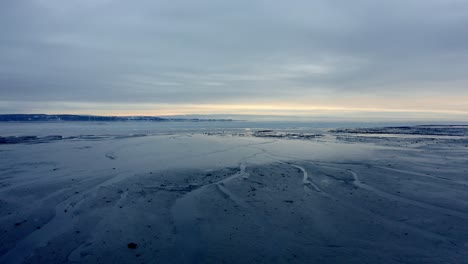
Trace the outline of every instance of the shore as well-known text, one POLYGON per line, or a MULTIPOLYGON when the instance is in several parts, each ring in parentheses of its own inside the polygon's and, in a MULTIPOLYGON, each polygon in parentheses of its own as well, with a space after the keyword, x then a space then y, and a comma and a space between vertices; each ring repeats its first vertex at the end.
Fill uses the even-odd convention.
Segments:
POLYGON ((276 134, 272 131, 239 133, 223 132, 216 133, 177 133, 145 136, 73 138, 33 143, 0 145, 0 263, 463 263, 467 251, 468 225, 468 141, 462 136, 447 138, 434 136, 417 138, 400 136, 390 137, 351 134, 293 135, 283 132, 276 134))

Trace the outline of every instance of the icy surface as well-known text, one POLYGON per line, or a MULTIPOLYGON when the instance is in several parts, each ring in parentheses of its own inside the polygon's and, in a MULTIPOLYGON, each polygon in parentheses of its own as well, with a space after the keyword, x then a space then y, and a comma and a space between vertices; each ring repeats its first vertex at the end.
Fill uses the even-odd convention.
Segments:
POLYGON ((468 139, 461 125, 452 136, 453 127, 440 126, 408 135, 397 129, 372 129, 372 133, 363 133, 364 129, 328 131, 327 126, 276 124, 234 123, 220 125, 213 123, 177 124, 173 126, 129 122, 116 124, 79 122, 56 124, 0 124, 0 263, 465 263, 468 242, 468 139))

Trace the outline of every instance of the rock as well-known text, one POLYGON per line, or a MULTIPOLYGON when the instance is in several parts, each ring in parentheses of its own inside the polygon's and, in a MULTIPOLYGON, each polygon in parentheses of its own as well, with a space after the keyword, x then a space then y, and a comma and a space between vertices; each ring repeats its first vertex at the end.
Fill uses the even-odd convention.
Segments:
POLYGON ((137 244, 132 242, 127 245, 129 249, 136 249, 137 248, 137 244))

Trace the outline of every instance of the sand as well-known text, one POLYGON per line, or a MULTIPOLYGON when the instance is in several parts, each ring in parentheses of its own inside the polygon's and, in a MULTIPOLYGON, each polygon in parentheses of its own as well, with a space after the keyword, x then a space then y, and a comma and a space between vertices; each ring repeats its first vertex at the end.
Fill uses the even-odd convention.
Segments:
POLYGON ((436 133, 417 134, 403 133, 387 134, 387 130, 357 131, 268 131, 231 129, 211 131, 191 127, 189 131, 181 129, 162 133, 107 133, 86 134, 61 133, 61 138, 37 133, 37 138, 14 138, 15 132, 4 136, 11 140, 0 146, 0 263, 467 263, 468 234, 468 140, 462 126, 453 137, 438 126, 436 133))

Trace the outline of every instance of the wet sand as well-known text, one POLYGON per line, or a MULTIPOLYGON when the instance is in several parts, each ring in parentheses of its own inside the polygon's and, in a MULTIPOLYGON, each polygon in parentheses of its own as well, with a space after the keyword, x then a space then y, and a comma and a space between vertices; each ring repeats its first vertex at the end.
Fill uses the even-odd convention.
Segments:
POLYGON ((387 137, 340 132, 299 136, 282 132, 278 134, 225 132, 203 133, 180 132, 161 135, 79 137, 0 145, 0 263, 466 263, 468 240, 468 140, 462 135, 452 138, 432 136, 418 138, 401 136, 387 137))

